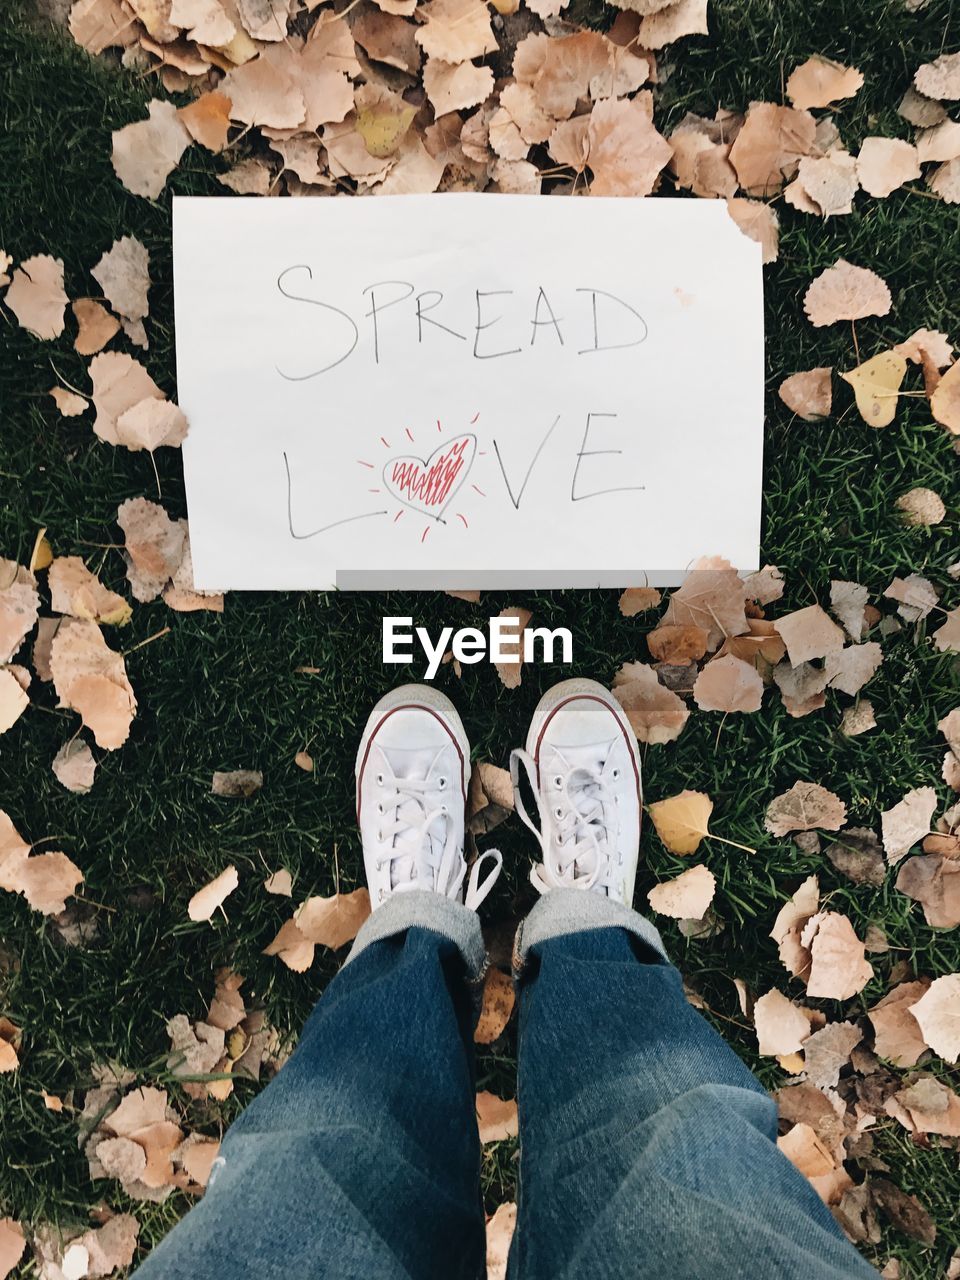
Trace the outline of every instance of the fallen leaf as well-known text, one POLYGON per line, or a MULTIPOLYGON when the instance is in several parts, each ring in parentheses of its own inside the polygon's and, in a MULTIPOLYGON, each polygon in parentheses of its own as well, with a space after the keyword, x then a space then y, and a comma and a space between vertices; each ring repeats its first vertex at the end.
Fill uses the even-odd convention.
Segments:
POLYGON ((814 151, 816 123, 809 112, 765 102, 754 102, 749 107, 744 124, 732 145, 729 158, 736 171, 740 185, 748 195, 766 197, 777 195, 785 181, 794 176, 801 157, 814 151))
POLYGON ((866 682, 872 678, 882 663, 883 657, 881 646, 874 641, 861 644, 851 645, 827 655, 824 664, 824 673, 827 678, 828 687, 838 689, 852 696, 857 694, 866 682))
POLYGON ((193 139, 211 152, 218 153, 226 147, 232 102, 224 93, 215 90, 204 93, 178 111, 179 118, 193 139))
POLYGON ((846 806, 835 794, 818 784, 798 781, 787 791, 776 797, 770 804, 766 812, 765 827, 774 836, 781 837, 791 832, 818 829, 838 831, 846 822, 846 806))
MULTIPOLYGON (((776 565, 765 565, 759 570, 747 576, 743 581, 745 597, 762 605, 774 602, 782 597, 785 587, 785 577, 776 565)), ((748 624, 752 629, 761 621, 757 619, 749 619, 748 624)))
POLYGON ((52 640, 50 654, 51 671, 60 706, 78 711, 82 721, 93 733, 98 746, 107 750, 115 750, 126 742, 137 707, 135 694, 127 676, 123 656, 108 647, 95 621, 64 618, 52 640))
POLYGON ((652 909, 660 914, 679 919, 701 920, 712 902, 716 887, 716 878, 705 866, 699 865, 689 869, 673 879, 658 884, 648 891, 648 900, 652 909))
POLYGON ((338 893, 326 898, 319 896, 308 897, 295 913, 294 919, 301 934, 309 942, 336 950, 355 938, 361 926, 371 913, 370 897, 367 889, 362 887, 348 893, 338 893))
POLYGON ((941 497, 935 492, 927 488, 919 487, 910 490, 898 498, 895 505, 901 512, 904 523, 913 527, 929 527, 942 523, 946 516, 946 507, 941 497))
POLYGON ((911 1011, 911 1006, 917 1002, 930 986, 929 980, 901 982, 867 1012, 874 1029, 874 1051, 879 1057, 887 1059, 901 1067, 913 1066, 927 1049, 919 1025, 911 1011))
POLYGON ((514 796, 512 780, 508 771, 486 762, 478 762, 472 769, 468 792, 467 817, 467 829, 474 834, 486 833, 498 826, 509 817, 514 808, 514 796))
POLYGON ((755 1001, 753 1014, 758 1043, 758 1052, 765 1056, 781 1056, 799 1051, 811 1033, 811 1015, 808 1011, 794 1004, 777 989, 773 988, 755 1001))
POLYGON ((3 300, 16 317, 20 326, 41 340, 49 340, 57 337, 63 332, 65 325, 64 315, 68 299, 64 289, 64 261, 42 253, 23 261, 14 273, 3 300))
MULTIPOLYGON (((0 1074, 8 1073, 17 1070, 20 1064, 17 1049, 21 1039, 21 1029, 7 1018, 3 1017, 0 1021, 0 1074)), ((0 1232, 0 1241, 2 1241, 2 1232, 0 1232)))
POLYGON ((503 626, 503 642, 501 649, 506 648, 509 653, 515 652, 517 657, 494 663, 499 677, 504 686, 508 688, 518 688, 521 681, 523 656, 523 637, 525 629, 532 617, 531 612, 523 608, 507 607, 500 611, 498 617, 505 620, 510 620, 510 626, 503 626))
POLYGON ((863 1040, 863 1034, 853 1022, 833 1022, 813 1033, 804 1043, 803 1047, 805 1072, 810 1082, 822 1089, 834 1088, 838 1085, 840 1071, 849 1063, 851 1052, 863 1040))
POLYGON ((918 575, 912 574, 905 578, 894 578, 883 594, 885 598, 893 599, 899 602, 898 613, 907 621, 916 621, 926 617, 939 602, 939 593, 928 580, 918 575))
POLYGON ((146 248, 136 237, 125 236, 114 242, 112 248, 103 255, 91 272, 116 313, 131 320, 143 319, 149 314, 148 291, 150 286, 149 263, 149 254, 146 248))
POLYGON ((0 1280, 4 1280, 18 1264, 26 1246, 25 1236, 22 1228, 18 1222, 8 1217, 0 1220, 0 1280))
POLYGON ((173 522, 161 506, 143 498, 127 499, 118 509, 117 521, 124 533, 128 576, 135 599, 143 603, 153 601, 176 574, 184 555, 186 540, 186 521, 173 522))
POLYGON ((180 120, 175 106, 170 102, 154 99, 148 105, 148 118, 128 125, 113 133, 112 163, 117 176, 125 188, 134 194, 155 199, 161 194, 169 175, 179 162, 183 153, 192 142, 192 138, 180 120))
POLYGON ((194 894, 189 901, 187 911, 189 918, 195 922, 209 920, 230 894, 239 886, 239 874, 234 866, 228 865, 223 871, 194 894))
POLYGON ((708 634, 701 627, 692 625, 663 624, 657 627, 647 634, 647 643, 651 655, 656 661, 674 664, 680 664, 698 660, 706 654, 708 645, 708 634))
POLYGON ((642 103, 638 100, 612 99, 597 102, 591 112, 587 135, 588 143, 587 162, 594 176, 589 190, 595 196, 644 196, 651 193, 661 172, 673 153, 669 144, 656 129, 642 103))
POLYGON ((120 322, 97 301, 90 299, 77 299, 70 304, 78 325, 78 332, 74 342, 74 349, 81 355, 92 355, 98 353, 116 334, 120 328, 120 322))
POLYGON ((960 99, 960 53, 943 54, 931 62, 920 66, 914 76, 914 86, 918 92, 931 99, 954 101, 960 99))
POLYGON ((61 417, 73 417, 78 416, 84 412, 88 406, 88 402, 84 397, 59 386, 54 386, 49 393, 54 400, 61 417))
POLYGON ((639 32, 639 45, 646 49, 658 50, 684 36, 695 34, 708 34, 707 11, 707 0, 674 0, 669 4, 658 8, 655 12, 646 14, 641 21, 639 32))
POLYGON ((24 639, 37 623, 39 610, 39 597, 36 584, 36 579, 31 571, 18 565, 13 561, 0 559, 0 663, 10 662, 19 649, 24 639))
POLYGON ((872 703, 866 699, 861 699, 856 705, 849 707, 844 711, 841 723, 841 731, 845 736, 853 737, 875 728, 877 724, 872 703))
POLYGON ((215 771, 212 776, 211 787, 211 794, 231 798, 248 798, 260 790, 263 784, 263 774, 260 770, 239 769, 230 771, 215 771))
POLYGON ((496 1041, 503 1033, 511 1017, 515 1002, 515 992, 512 977, 492 965, 487 971, 484 981, 481 1010, 474 1033, 474 1042, 480 1044, 490 1044, 496 1041))
POLYGON ((494 83, 493 70, 488 67, 479 67, 468 61, 456 64, 447 63, 436 58, 429 58, 423 73, 424 89, 438 117, 450 112, 466 110, 484 102, 493 91, 494 83))
POLYGON ((896 889, 922 904, 926 921, 932 927, 950 929, 960 926, 960 862, 953 857, 932 853, 922 856, 911 857, 902 865, 896 879, 896 889))
POLYGON ((754 666, 730 654, 712 660, 701 671, 694 685, 693 696, 699 708, 705 711, 720 711, 725 713, 758 711, 761 707, 763 691, 763 682, 754 666))
POLYGON ((96 768, 96 762, 88 745, 80 739, 75 738, 64 744, 57 753, 52 764, 53 771, 58 780, 67 790, 77 794, 86 794, 92 789, 96 768))
POLYGON ((304 972, 312 965, 316 947, 303 936, 294 919, 290 919, 284 923, 274 939, 263 951, 263 955, 278 956, 286 966, 295 972, 304 972))
POLYGON ((791 375, 780 384, 778 393, 787 407, 805 421, 812 422, 830 415, 832 404, 832 369, 828 367, 821 367, 791 375))
POLYGON ((147 399, 163 400, 163 394, 142 364, 125 353, 105 352, 95 356, 88 369, 93 386, 92 397, 97 413, 93 428, 99 438, 112 445, 120 445, 124 443, 119 434, 118 421, 126 412, 147 399))
POLYGON ((870 1190, 876 1204, 890 1220, 896 1229, 928 1246, 932 1246, 936 1237, 936 1226, 929 1214, 915 1197, 904 1192, 889 1180, 873 1176, 870 1181, 870 1190))
POLYGON ((814 604, 786 615, 774 621, 774 627, 785 643, 790 663, 795 666, 812 659, 822 658, 843 648, 844 642, 843 632, 829 617, 819 604, 814 604))
POLYGON ((841 100, 855 96, 864 83, 864 77, 858 69, 846 66, 815 54, 791 72, 786 84, 786 93, 794 107, 799 109, 822 108, 841 100))
POLYGON ((873 832, 866 828, 847 828, 834 843, 827 846, 825 855, 837 870, 853 882, 858 884, 883 885, 887 873, 879 841, 873 832))
POLYGON ((655 588, 627 588, 620 597, 618 606, 622 616, 631 617, 659 606, 662 598, 661 592, 655 588))
POLYGON ((643 662, 624 663, 614 677, 612 692, 623 709, 639 741, 651 743, 664 743, 677 739, 689 717, 689 712, 680 697, 661 684, 654 669, 643 662))
POLYGON ((691 625, 701 627, 708 635, 708 650, 714 650, 727 638, 744 634, 749 628, 745 613, 745 586, 736 571, 729 567, 713 568, 695 566, 687 575, 680 587, 673 591, 661 625, 691 625))
POLYGON ((685 790, 679 794, 647 805, 647 809, 658 835, 669 852, 683 856, 695 853, 699 847, 701 840, 710 834, 708 826, 714 803, 706 793, 689 790, 685 790))
POLYGON ((517 1220, 517 1205, 513 1201, 499 1205, 486 1222, 486 1280, 506 1280, 508 1258, 517 1220))
POLYGON ((122 597, 106 588, 86 566, 80 557, 56 557, 49 566, 48 581, 51 597, 51 607, 54 611, 105 625, 124 625, 129 622, 132 615, 131 607, 122 597))
POLYGON ((925 993, 909 1008, 919 1027, 926 1044, 939 1056, 948 1062, 955 1063, 960 1055, 960 974, 948 974, 935 979, 925 993))
POLYGON ((807 930, 813 935, 809 938, 811 962, 806 991, 809 996, 839 1000, 849 999, 863 989, 874 975, 873 966, 866 960, 864 944, 858 939, 848 918, 837 912, 824 912, 812 917, 805 928, 802 941, 807 941, 807 930))
POLYGON ((169 401, 148 396, 119 415, 116 421, 117 442, 132 451, 145 449, 151 452, 162 446, 179 446, 185 438, 188 427, 187 420, 178 406, 169 401))
POLYGON ((850 371, 840 373, 840 377, 853 388, 858 409, 862 418, 868 425, 879 428, 887 426, 893 421, 897 407, 899 390, 906 372, 906 359, 894 350, 879 353, 850 371))
POLYGON ((257 195, 264 196, 269 193, 272 181, 271 171, 263 162, 254 158, 240 161, 230 169, 218 176, 218 182, 241 195, 257 195))
POLYGON ((931 785, 910 790, 900 802, 881 814, 883 846, 890 866, 896 865, 914 845, 930 832, 933 814, 937 803, 935 790, 931 785))
POLYGON ((275 895, 292 897, 292 875, 287 869, 283 868, 268 876, 264 882, 265 891, 275 895))
POLYGON ((817 913, 819 906, 819 882, 815 875, 804 880, 795 892, 781 907, 769 935, 777 943, 780 959, 786 969, 794 976, 805 978, 809 971, 810 961, 809 947, 801 941, 806 922, 817 913))
POLYGON ((445 62, 456 64, 494 52, 499 47, 492 31, 490 10, 481 0, 429 0, 420 6, 419 13, 425 24, 416 31, 416 40, 427 55, 445 62))
POLYGON ((854 642, 859 642, 863 634, 865 622, 865 611, 869 594, 867 588, 858 583, 840 580, 835 580, 830 583, 831 610, 843 625, 854 642))
POLYGON ((889 289, 881 277, 871 270, 855 266, 840 258, 834 265, 820 273, 809 286, 804 297, 804 308, 808 318, 815 327, 821 327, 844 320, 853 320, 875 315, 886 315, 893 304, 889 289))
POLYGON ((502 1099, 487 1091, 479 1091, 476 1096, 476 1110, 480 1140, 482 1144, 499 1141, 518 1136, 518 1120, 517 1103, 515 1099, 502 1099))
POLYGON ((79 868, 63 852, 53 851, 33 854, 16 832, 8 816, 0 811, 0 889, 21 894, 33 909, 47 915, 55 915, 65 910, 66 898, 72 895, 84 877, 79 868))
MULTIPOLYGON (((823 156, 805 156, 800 159, 796 183, 790 187, 799 187, 821 217, 849 214, 853 211, 853 199, 859 186, 855 159, 843 149, 833 149, 823 156)), ((800 201, 798 205, 802 211, 812 211, 807 208, 806 201, 800 201)), ((790 188, 785 196, 790 200, 790 188)))
POLYGON ((900 139, 881 137, 867 137, 862 141, 857 158, 857 174, 861 186, 871 195, 877 198, 885 198, 908 182, 920 178, 921 174, 917 147, 900 139))
POLYGON ((788 1133, 777 1138, 777 1147, 806 1178, 813 1178, 830 1173, 836 1166, 836 1160, 809 1124, 801 1122, 792 1127, 788 1133))

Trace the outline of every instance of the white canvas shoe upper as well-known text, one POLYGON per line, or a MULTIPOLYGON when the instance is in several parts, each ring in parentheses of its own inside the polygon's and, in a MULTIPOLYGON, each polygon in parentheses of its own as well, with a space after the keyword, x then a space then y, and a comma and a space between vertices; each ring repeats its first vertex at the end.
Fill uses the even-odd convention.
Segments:
POLYGON ((562 886, 591 890, 631 905, 638 861, 641 803, 641 777, 639 753, 634 733, 614 697, 602 686, 586 679, 565 681, 548 691, 534 713, 525 749, 510 753, 517 813, 539 840, 543 860, 531 869, 531 881, 541 894, 562 886), (539 826, 530 818, 520 791, 521 767, 529 778, 539 813, 539 826))
POLYGON ((456 709, 444 695, 427 686, 409 685, 393 690, 377 703, 364 730, 356 762, 357 808, 368 885, 373 909, 395 893, 417 889, 438 892, 475 909, 488 894, 501 870, 502 859, 498 850, 485 851, 474 863, 468 879, 464 853, 465 805, 470 769, 469 743, 456 709), (488 859, 494 863, 482 884, 478 881, 481 867, 488 859))

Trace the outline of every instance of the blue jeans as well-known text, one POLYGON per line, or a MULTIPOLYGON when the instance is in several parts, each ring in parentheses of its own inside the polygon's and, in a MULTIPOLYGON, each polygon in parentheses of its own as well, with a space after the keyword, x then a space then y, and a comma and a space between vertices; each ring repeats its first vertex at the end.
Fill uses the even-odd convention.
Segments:
MULTIPOLYGON (((846 1240, 816 1193, 776 1147, 776 1105, 724 1041, 686 1002, 677 970, 667 962, 656 930, 640 916, 593 894, 563 889, 540 900, 518 937, 520 1177, 519 1211, 509 1273, 516 1280, 621 1280, 625 1277, 782 1280, 877 1276, 846 1240)), ((312 1012, 293 1057, 227 1132, 205 1196, 137 1271, 137 1280, 476 1280, 484 1274, 484 1220, 478 1182, 481 1154, 474 1109, 473 1028, 484 950, 476 914, 438 895, 411 892, 389 900, 364 924, 349 959, 312 1012)))

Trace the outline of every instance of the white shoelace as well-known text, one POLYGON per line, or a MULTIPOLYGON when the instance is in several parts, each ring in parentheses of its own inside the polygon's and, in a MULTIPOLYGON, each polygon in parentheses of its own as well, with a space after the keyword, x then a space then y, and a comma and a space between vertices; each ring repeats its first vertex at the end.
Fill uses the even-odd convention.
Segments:
POLYGON ((595 886, 608 887, 615 854, 611 847, 609 826, 615 801, 610 784, 617 775, 607 761, 597 768, 559 764, 553 777, 558 789, 557 799, 548 803, 538 783, 536 763, 526 750, 516 749, 511 752, 510 770, 514 788, 516 810, 524 823, 537 837, 542 853, 542 862, 531 867, 530 880, 541 895, 555 888, 573 887, 588 890, 595 886), (539 828, 528 814, 519 787, 521 764, 525 770, 536 800, 540 823, 539 828))
MULTIPOLYGON (((382 840, 393 842, 393 847, 380 854, 380 861, 393 863, 390 880, 393 893, 423 888, 430 889, 458 901, 468 868, 462 852, 458 847, 454 825, 444 806, 427 809, 425 795, 429 790, 436 790, 436 783, 426 778, 396 777, 385 760, 378 779, 382 778, 385 791, 381 804, 384 818, 392 814, 392 819, 381 826, 382 840), (433 828, 435 823, 444 827, 443 839, 433 828), (423 870, 428 871, 430 883, 424 883, 420 877, 423 870)), ((468 908, 476 910, 493 888, 502 868, 502 854, 497 850, 486 850, 477 857, 471 868, 463 901, 468 908), (489 859, 495 863, 481 884, 479 879, 481 867, 489 859)))

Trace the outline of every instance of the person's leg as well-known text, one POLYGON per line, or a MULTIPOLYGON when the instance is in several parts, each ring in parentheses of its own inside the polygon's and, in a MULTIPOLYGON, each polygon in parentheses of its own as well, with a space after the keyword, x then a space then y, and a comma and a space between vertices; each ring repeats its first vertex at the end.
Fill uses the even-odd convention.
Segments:
POLYGON ((350 960, 319 1001, 290 1060, 227 1132, 204 1197, 139 1268, 136 1280, 327 1280, 476 1280, 483 1273, 484 1227, 479 1188, 480 1149, 475 1114, 472 1038, 475 1011, 470 984, 483 969, 483 947, 476 913, 437 895, 417 892, 392 898, 366 922, 350 960))
POLYGON ((843 1235, 813 1189, 776 1147, 776 1106, 720 1036, 686 1003, 678 970, 668 964, 656 928, 631 910, 639 846, 640 762, 635 735, 610 692, 590 681, 573 680, 549 690, 534 713, 525 749, 511 755, 518 813, 538 836, 542 858, 530 878, 543 896, 521 929, 515 959, 520 981, 519 1082, 520 1168, 519 1214, 510 1271, 513 1280, 621 1280, 626 1276, 707 1280, 874 1276, 843 1235), (539 826, 530 818, 520 792, 521 765, 535 795, 539 826))
POLYGON ((689 1280, 846 1278, 877 1275, 846 1239, 811 1185, 776 1148, 777 1106, 731 1049, 685 999, 679 972, 665 960, 651 924, 621 905, 574 888, 549 894, 536 905, 521 932, 519 1104, 521 1158, 518 1224, 510 1273, 514 1280, 620 1280, 627 1276, 689 1280))
POLYGON ((230 1129, 211 1173, 205 1197, 146 1261, 137 1280, 476 1280, 484 1271, 484 1224, 479 1185, 480 1148, 476 1120, 473 1058, 474 992, 486 965, 476 910, 499 871, 500 854, 488 853, 497 866, 480 886, 478 861, 468 879, 463 847, 470 750, 460 719, 449 700, 428 687, 404 686, 381 699, 368 720, 356 758, 357 810, 373 913, 360 930, 349 959, 311 1015, 294 1056, 230 1129))

